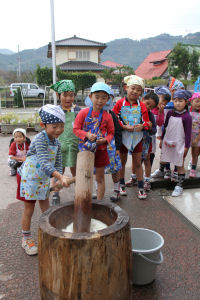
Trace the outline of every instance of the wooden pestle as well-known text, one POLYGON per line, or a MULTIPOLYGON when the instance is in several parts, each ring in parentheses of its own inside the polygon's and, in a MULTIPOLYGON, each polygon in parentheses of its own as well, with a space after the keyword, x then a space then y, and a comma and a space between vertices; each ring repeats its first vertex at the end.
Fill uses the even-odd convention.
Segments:
POLYGON ((77 157, 76 174, 75 196, 74 209, 74 216, 73 231, 78 233, 83 232, 90 232, 91 215, 92 205, 92 197, 93 181, 94 159, 94 153, 89 151, 83 151, 78 153, 77 157))

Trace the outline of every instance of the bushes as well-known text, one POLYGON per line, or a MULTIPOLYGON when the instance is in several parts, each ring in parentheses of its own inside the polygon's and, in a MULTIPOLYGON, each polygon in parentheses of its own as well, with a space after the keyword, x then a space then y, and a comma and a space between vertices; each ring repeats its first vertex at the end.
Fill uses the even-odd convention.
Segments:
MULTIPOLYGON (((78 73, 80 72, 72 73, 62 71, 58 66, 56 71, 57 75, 57 80, 60 81, 58 80, 68 79, 73 81, 75 85, 75 93, 76 93, 80 90, 82 91, 87 88, 91 87, 96 81, 96 74, 91 72, 86 72, 78 73)), ((36 73, 37 83, 40 85, 50 86, 52 83, 52 68, 45 67, 41 69, 39 65, 37 67, 36 73)))
POLYGON ((14 104, 13 102, 14 106, 15 106, 20 108, 24 106, 23 103, 21 91, 20 87, 19 89, 18 87, 16 91, 14 91, 14 104))

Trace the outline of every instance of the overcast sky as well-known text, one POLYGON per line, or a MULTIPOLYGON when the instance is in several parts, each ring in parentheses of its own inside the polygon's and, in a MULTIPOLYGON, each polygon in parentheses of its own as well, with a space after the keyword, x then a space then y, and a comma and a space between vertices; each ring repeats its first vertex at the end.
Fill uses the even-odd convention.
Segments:
MULTIPOLYGON (((151 37, 164 33, 168 33, 172 35, 185 35, 189 33, 200 32, 200 0, 181 1, 171 0, 166 1, 156 0, 124 0, 119 2, 115 0, 54 0, 55 36, 56 40, 64 39, 76 35, 79 37, 105 43, 115 39, 128 38, 135 40, 151 37)), ((16 52, 19 44, 20 50, 42 47, 51 41, 51 27, 50 0, 0 0, 0 26, 1 30, 0 39, 0 48, 6 48, 16 52)))

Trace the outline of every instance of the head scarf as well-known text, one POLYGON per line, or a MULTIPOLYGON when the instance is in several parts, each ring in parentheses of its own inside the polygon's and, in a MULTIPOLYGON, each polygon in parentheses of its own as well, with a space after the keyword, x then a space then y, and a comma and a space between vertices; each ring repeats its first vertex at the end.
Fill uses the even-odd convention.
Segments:
POLYGON ((176 98, 188 100, 190 97, 191 99, 192 94, 191 92, 186 90, 185 90, 180 89, 176 90, 173 96, 173 99, 177 99, 176 98))
POLYGON ((46 124, 64 123, 65 123, 65 114, 61 108, 62 107, 54 105, 48 104, 40 108, 39 113, 40 116, 43 123, 46 124))
POLYGON ((170 77, 168 83, 168 87, 173 90, 181 89, 182 87, 184 90, 184 86, 182 82, 173 77, 170 77))
POLYGON ((74 84, 72 80, 63 80, 59 81, 49 87, 59 94, 61 94, 63 92, 67 91, 71 91, 75 92, 75 88, 74 84))
POLYGON ((130 86, 136 84, 134 85, 138 85, 142 87, 143 90, 145 87, 145 83, 144 79, 138 76, 134 75, 130 75, 125 77, 124 78, 124 83, 128 85, 126 86, 130 86))
POLYGON ((14 136, 16 132, 21 132, 26 138, 26 130, 22 128, 16 128, 13 132, 13 136, 14 136))
POLYGON ((167 95, 171 96, 171 93, 169 89, 165 86, 160 86, 155 88, 155 93, 158 95, 167 95))
POLYGON ((189 100, 191 101, 197 98, 199 98, 200 100, 200 92, 196 92, 196 94, 195 92, 189 100))

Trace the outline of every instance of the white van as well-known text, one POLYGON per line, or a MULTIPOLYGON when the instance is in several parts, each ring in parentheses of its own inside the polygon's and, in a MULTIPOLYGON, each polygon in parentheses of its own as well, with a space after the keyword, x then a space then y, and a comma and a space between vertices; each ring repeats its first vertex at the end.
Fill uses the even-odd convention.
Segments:
POLYGON ((20 87, 24 97, 37 97, 43 99, 44 97, 45 92, 44 89, 39 88, 39 86, 37 84, 33 83, 12 83, 10 86, 10 96, 12 97, 14 96, 14 92, 18 90, 16 89, 20 87))

